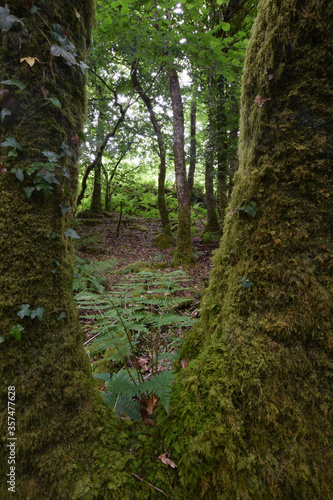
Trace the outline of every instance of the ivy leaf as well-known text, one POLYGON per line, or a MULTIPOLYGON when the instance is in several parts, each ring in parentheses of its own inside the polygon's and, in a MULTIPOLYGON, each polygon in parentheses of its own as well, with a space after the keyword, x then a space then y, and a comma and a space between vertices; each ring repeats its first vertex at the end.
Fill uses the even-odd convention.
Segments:
POLYGON ((11 171, 13 173, 15 173, 17 179, 21 182, 23 182, 24 178, 24 176, 23 172, 21 168, 12 168, 11 171))
POLYGON ((9 157, 17 157, 18 155, 17 151, 16 149, 12 149, 8 154, 9 157))
POLYGON ((18 87, 22 90, 24 89, 26 85, 24 83, 17 79, 11 79, 7 80, 1 81, 2 84, 9 85, 14 85, 18 87))
POLYGON ((64 235, 70 237, 74 239, 80 239, 80 237, 74 230, 70 229, 69 229, 64 232, 64 235))
POLYGON ((241 282, 241 286, 245 289, 247 289, 255 285, 254 284, 254 283, 250 281, 251 280, 247 277, 245 276, 239 280, 241 282))
POLYGON ((245 207, 245 212, 247 212, 251 217, 255 217, 256 215, 256 203, 252 201, 245 207))
POLYGON ((75 65, 77 64, 75 58, 73 54, 58 45, 52 45, 50 50, 52 55, 56 57, 61 56, 71 65, 75 65))
POLYGON ((58 99, 54 97, 50 97, 46 99, 50 101, 56 106, 56 107, 61 108, 61 104, 59 100, 60 99, 58 99))
POLYGON ((42 153, 43 155, 47 157, 49 162, 54 163, 56 163, 60 157, 61 156, 53 152, 47 150, 43 150, 42 153))
POLYGON ((66 316, 65 312, 61 312, 57 319, 57 321, 61 322, 66 316))
POLYGON ((59 206, 61 210, 62 215, 64 215, 72 208, 67 206, 66 206, 62 204, 59 204, 59 206))
POLYGON ((30 199, 33 191, 35 190, 35 187, 28 186, 28 187, 23 188, 23 190, 25 193, 27 198, 30 199))
POLYGON ((11 115, 11 111, 9 109, 3 108, 1 111, 1 123, 3 123, 6 116, 10 116, 11 115))
POLYGON ((17 140, 13 137, 7 137, 4 142, 1 143, 1 146, 4 147, 11 147, 17 149, 18 149, 23 152, 23 148, 17 140))
POLYGON ((31 312, 29 304, 23 304, 19 307, 21 307, 21 309, 17 314, 22 320, 25 316, 30 317, 31 312))
POLYGON ((14 15, 10 15, 10 9, 6 7, 0 7, 0 29, 6 31, 8 31, 12 26, 14 22, 18 22, 22 24, 24 27, 24 23, 14 15))
POLYGON ((33 319, 37 317, 41 322, 44 320, 44 315, 45 309, 43 308, 38 307, 36 310, 31 311, 31 312, 30 316, 32 320, 33 319))
POLYGON ((68 145, 64 142, 63 141, 60 147, 61 154, 59 155, 60 157, 63 156, 69 156, 71 155, 68 145))
POLYGON ((37 11, 41 10, 41 9, 35 6, 33 6, 30 11, 31 16, 32 15, 36 13, 37 11))
POLYGON ((16 340, 21 340, 21 333, 24 329, 25 328, 20 325, 16 325, 12 327, 10 331, 10 334, 12 334, 16 340))

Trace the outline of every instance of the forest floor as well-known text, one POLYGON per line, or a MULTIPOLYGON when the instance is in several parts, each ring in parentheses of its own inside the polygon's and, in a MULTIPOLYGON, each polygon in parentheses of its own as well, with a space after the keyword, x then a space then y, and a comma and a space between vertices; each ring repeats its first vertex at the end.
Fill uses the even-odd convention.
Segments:
MULTIPOLYGON (((145 219, 141 217, 133 217, 127 216, 123 218, 120 225, 119 236, 117 236, 118 213, 111 218, 107 217, 96 219, 79 219, 80 223, 80 239, 76 243, 76 252, 79 257, 83 257, 91 261, 114 260, 116 269, 121 269, 130 264, 141 262, 150 265, 161 263, 166 264, 164 271, 168 273, 177 269, 171 266, 173 248, 165 249, 159 249, 154 244, 154 237, 161 232, 161 226, 158 219, 145 219)), ((195 236, 191 237, 196 260, 193 266, 177 268, 186 272, 190 278, 189 285, 202 291, 208 284, 208 280, 211 267, 211 259, 213 250, 217 248, 218 243, 204 243, 200 235, 202 229, 197 221, 195 236)))
POLYGON ((76 240, 76 272, 74 282, 75 296, 79 311, 79 317, 85 336, 84 344, 90 353, 94 373, 115 372, 123 367, 137 370, 144 379, 165 372, 172 368, 186 331, 196 320, 200 313, 200 300, 207 285, 211 266, 211 256, 218 243, 204 243, 200 235, 202 223, 198 221, 192 241, 196 260, 192 266, 175 268, 171 266, 173 248, 167 249, 158 249, 154 244, 154 237, 161 232, 159 220, 125 216, 122 220, 117 237, 118 214, 112 217, 78 218, 74 228, 80 235, 80 239, 76 240), (135 345, 124 338, 124 330, 134 338, 135 345), (106 364, 106 359, 113 360, 113 365, 106 364))

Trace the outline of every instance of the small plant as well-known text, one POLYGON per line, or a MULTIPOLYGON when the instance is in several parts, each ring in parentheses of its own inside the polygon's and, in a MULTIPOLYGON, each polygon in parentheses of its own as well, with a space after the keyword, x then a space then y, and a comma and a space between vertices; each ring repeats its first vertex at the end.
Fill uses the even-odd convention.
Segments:
POLYGON ((85 288, 75 296, 79 309, 87 312, 83 317, 88 323, 87 331, 93 334, 88 347, 90 356, 102 356, 105 362, 113 362, 115 366, 123 366, 117 373, 95 373, 95 377, 105 380, 105 400, 108 405, 113 407, 116 413, 139 419, 138 408, 147 407, 153 395, 159 399, 167 412, 173 379, 172 363, 178 357, 175 348, 179 343, 182 329, 191 326, 195 321, 190 315, 176 313, 176 307, 180 308, 185 299, 177 296, 187 278, 185 273, 178 271, 166 274, 146 271, 126 276, 127 282, 115 285, 112 291, 107 291, 99 280, 85 268, 85 272, 90 281, 90 289, 85 288))

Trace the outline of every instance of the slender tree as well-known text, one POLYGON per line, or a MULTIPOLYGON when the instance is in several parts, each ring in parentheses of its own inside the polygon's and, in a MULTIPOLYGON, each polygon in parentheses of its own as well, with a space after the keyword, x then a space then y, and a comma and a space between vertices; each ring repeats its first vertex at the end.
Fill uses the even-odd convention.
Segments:
POLYGON ((178 221, 177 244, 173 260, 173 265, 189 265, 193 260, 192 253, 191 230, 190 203, 187 178, 186 173, 184 144, 184 115, 178 76, 177 72, 173 67, 168 73, 169 85, 173 112, 174 156, 175 170, 178 205, 178 221))
POLYGON ((329 0, 319 2, 294 0, 262 0, 248 50, 243 79, 241 122, 240 167, 233 192, 221 246, 216 254, 209 288, 204 299, 200 326, 187 338, 183 355, 189 365, 180 372, 174 391, 173 406, 164 426, 164 443, 173 460, 181 465, 180 478, 189 498, 251 499, 332 498, 333 473, 332 362, 332 267, 333 97, 331 85, 333 72, 332 50, 333 3, 329 0), (257 209, 245 212, 247 204, 257 209))

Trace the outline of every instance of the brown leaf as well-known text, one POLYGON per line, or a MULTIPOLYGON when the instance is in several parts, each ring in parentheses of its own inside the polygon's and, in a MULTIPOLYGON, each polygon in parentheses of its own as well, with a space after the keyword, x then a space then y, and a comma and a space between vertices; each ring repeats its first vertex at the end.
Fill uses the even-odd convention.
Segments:
POLYGON ((166 454, 163 454, 158 457, 163 463, 172 467, 173 468, 177 468, 178 466, 170 459, 166 457, 166 454))
POLYGON ((137 361, 139 365, 140 367, 141 365, 141 367, 148 364, 148 358, 146 358, 140 357, 140 359, 139 357, 137 361))
POLYGON ((71 137, 71 142, 74 144, 79 144, 80 142, 80 138, 79 138, 77 133, 73 133, 75 134, 71 137))
POLYGON ((275 75, 273 74, 269 74, 268 77, 269 82, 270 81, 273 80, 275 75))
POLYGON ((44 98, 47 98, 49 96, 49 92, 43 85, 41 88, 44 98))
POLYGON ((152 393, 147 403, 147 411, 148 415, 152 415, 154 408, 156 405, 157 401, 157 397, 153 394, 152 393))
POLYGON ((147 426, 155 427, 155 426, 154 422, 150 419, 145 419, 143 422, 144 425, 149 425, 147 426))
POLYGON ((188 362, 187 358, 183 360, 181 360, 182 369, 183 368, 185 368, 187 366, 188 362))
POLYGON ((7 173, 7 169, 4 167, 0 167, 0 173, 2 174, 6 174, 7 173))
POLYGON ((258 104, 259 107, 262 107, 264 103, 265 102, 269 100, 271 100, 271 98, 267 98, 260 95, 257 95, 254 100, 254 102, 258 104))
POLYGON ((0 91, 0 95, 5 95, 9 93, 9 90, 7 89, 3 89, 0 91))

